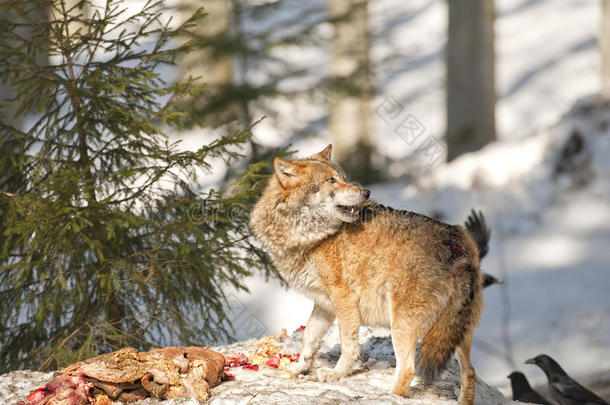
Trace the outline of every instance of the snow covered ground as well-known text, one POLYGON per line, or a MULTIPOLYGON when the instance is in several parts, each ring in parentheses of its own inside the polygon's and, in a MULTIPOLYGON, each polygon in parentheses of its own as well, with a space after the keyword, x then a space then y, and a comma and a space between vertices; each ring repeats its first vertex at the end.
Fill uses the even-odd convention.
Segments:
MULTIPOLYGON (((455 404, 460 391, 459 376, 459 367, 456 360, 450 361, 447 369, 433 385, 424 386, 417 377, 412 382, 408 399, 391 394, 395 361, 392 352, 392 344, 389 338, 377 335, 372 329, 366 328, 360 336, 365 360, 356 364, 359 372, 335 382, 317 382, 314 373, 290 379, 286 369, 276 369, 263 364, 256 370, 245 369, 239 366, 229 369, 236 379, 223 382, 211 388, 209 404, 214 405, 257 404, 293 405, 358 403, 363 404, 406 405, 448 405, 455 404)), ((14 371, 0 376, 0 403, 14 403, 50 379, 53 374, 28 371, 14 371)), ((505 399, 498 390, 477 379, 475 405, 510 405, 523 404, 505 399)), ((339 335, 335 334, 326 338, 321 347, 324 356, 316 360, 315 368, 332 366, 339 358, 339 335)), ((228 357, 239 353, 250 355, 258 348, 259 353, 265 353, 258 344, 257 338, 229 345, 212 348, 228 357)), ((271 345, 277 345, 289 354, 299 350, 302 332, 296 332, 290 336, 271 341, 271 345)), ((163 401, 151 398, 131 402, 135 405, 196 405, 200 403, 193 399, 180 398, 163 401)))

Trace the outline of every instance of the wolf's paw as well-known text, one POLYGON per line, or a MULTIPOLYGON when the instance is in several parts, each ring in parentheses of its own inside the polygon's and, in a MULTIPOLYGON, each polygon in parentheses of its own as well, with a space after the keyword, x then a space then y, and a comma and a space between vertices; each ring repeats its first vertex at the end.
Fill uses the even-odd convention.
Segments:
POLYGON ((321 368, 317 370, 316 375, 318 381, 321 382, 331 382, 339 380, 344 374, 338 372, 334 369, 328 368, 321 368))
POLYGON ((408 388, 401 385, 400 386, 396 385, 392 388, 392 389, 391 393, 402 397, 406 397, 408 395, 406 395, 408 388))
POLYGON ((311 363, 304 361, 300 359, 296 362, 292 363, 288 366, 288 370, 292 373, 296 375, 301 374, 308 374, 308 373, 310 369, 311 363))

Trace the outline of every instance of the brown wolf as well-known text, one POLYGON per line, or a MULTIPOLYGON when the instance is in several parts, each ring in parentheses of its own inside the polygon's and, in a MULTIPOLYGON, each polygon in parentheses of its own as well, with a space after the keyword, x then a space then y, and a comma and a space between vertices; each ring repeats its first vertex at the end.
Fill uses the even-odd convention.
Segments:
MULTIPOLYGON (((394 210, 368 200, 369 191, 347 181, 341 168, 329 160, 331 144, 326 149, 308 158, 290 161, 278 158, 274 161, 274 174, 251 214, 251 225, 256 236, 261 240, 284 279, 293 287, 314 300, 313 310, 304 333, 300 360, 293 364, 293 372, 308 372, 318 348, 320 340, 336 317, 338 321, 341 345, 341 356, 334 369, 318 369, 317 378, 322 381, 335 381, 348 373, 359 356, 358 330, 360 325, 383 326, 390 327, 397 361, 393 393, 400 395, 406 394, 416 370, 425 382, 431 382, 445 366, 454 349, 461 369, 460 404, 474 404, 475 371, 469 360, 473 330, 478 321, 482 305, 479 247, 468 230, 461 226, 448 225, 412 212, 394 210), (416 360, 416 342, 422 338, 422 342, 416 360)), ((481 252, 486 249, 487 241, 482 238, 481 252)))

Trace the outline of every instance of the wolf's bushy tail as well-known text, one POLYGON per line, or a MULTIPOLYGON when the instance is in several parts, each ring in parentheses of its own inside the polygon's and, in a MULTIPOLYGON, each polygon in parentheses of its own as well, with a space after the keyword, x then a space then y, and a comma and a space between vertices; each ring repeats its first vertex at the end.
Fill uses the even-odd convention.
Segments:
MULTIPOLYGON (((482 305, 480 269, 469 258, 462 258, 450 269, 454 278, 448 302, 440 314, 435 323, 426 334, 421 343, 416 360, 416 371, 426 384, 432 383, 445 368, 455 348, 462 343, 466 334, 471 333, 478 322, 482 305)), ((474 241, 466 239, 467 248, 474 249, 474 241)))
POLYGON ((477 245, 479 253, 479 260, 483 258, 487 254, 491 231, 487 226, 483 213, 479 210, 478 214, 473 208, 465 223, 465 227, 474 240, 477 245))

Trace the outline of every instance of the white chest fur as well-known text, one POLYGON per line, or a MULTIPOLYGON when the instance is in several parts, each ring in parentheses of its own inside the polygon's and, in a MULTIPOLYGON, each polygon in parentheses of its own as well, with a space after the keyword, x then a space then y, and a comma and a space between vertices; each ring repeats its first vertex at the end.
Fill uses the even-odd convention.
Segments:
POLYGON ((276 266, 282 276, 291 287, 323 306, 332 309, 332 305, 324 289, 320 280, 317 275, 314 262, 311 260, 306 260, 300 263, 293 261, 272 253, 271 255, 276 266))

